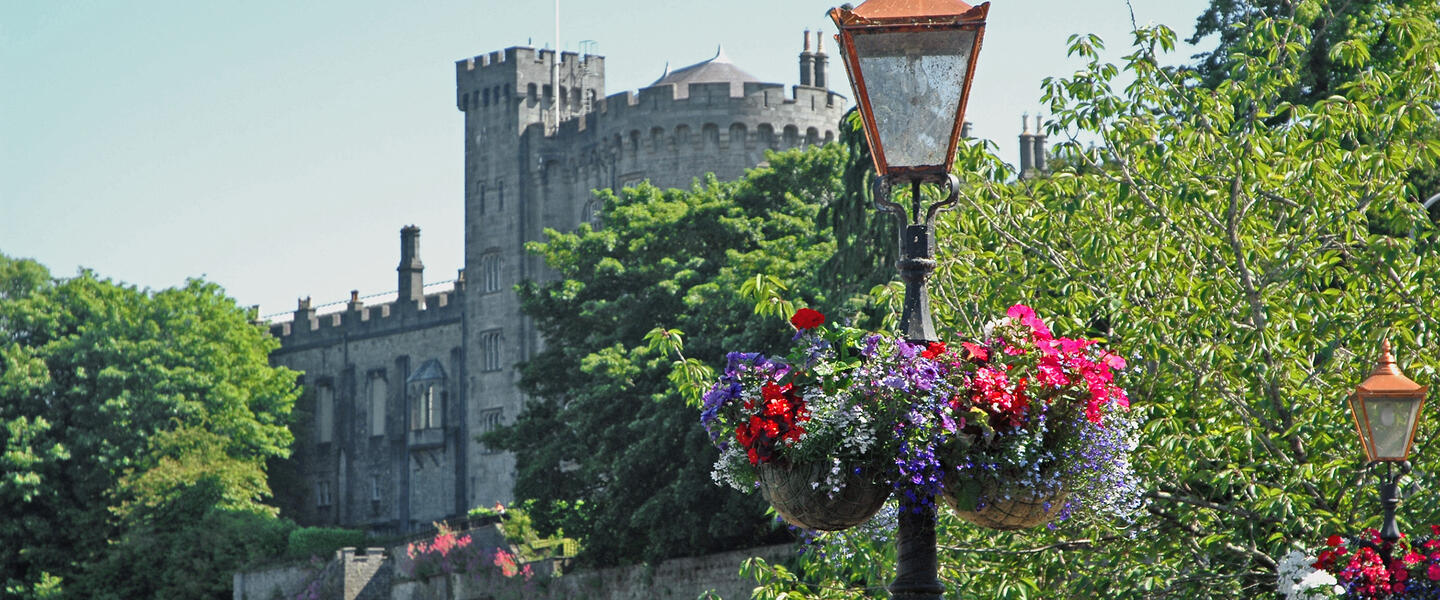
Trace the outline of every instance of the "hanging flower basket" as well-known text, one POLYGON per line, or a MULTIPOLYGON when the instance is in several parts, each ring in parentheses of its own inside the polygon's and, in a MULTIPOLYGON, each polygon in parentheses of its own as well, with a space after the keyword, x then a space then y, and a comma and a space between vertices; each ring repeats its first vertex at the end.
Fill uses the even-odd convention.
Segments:
POLYGON ((813 530, 836 531, 856 526, 869 520, 885 502, 892 489, 890 483, 878 480, 866 469, 856 474, 852 468, 842 475, 837 486, 826 485, 827 477, 833 481, 831 465, 820 462, 793 465, 776 461, 759 465, 758 472, 762 492, 767 500, 786 521, 795 526, 813 530))
POLYGON ((992 482, 983 485, 977 484, 980 489, 978 495, 970 501, 962 501, 964 486, 957 481, 954 474, 946 476, 943 499, 955 512, 957 516, 975 525, 996 530, 1016 530, 1033 528, 1050 522, 1060 515, 1069 494, 1064 488, 1045 493, 1015 484, 1003 484, 992 482), (962 506, 972 506, 973 510, 967 510, 962 506))

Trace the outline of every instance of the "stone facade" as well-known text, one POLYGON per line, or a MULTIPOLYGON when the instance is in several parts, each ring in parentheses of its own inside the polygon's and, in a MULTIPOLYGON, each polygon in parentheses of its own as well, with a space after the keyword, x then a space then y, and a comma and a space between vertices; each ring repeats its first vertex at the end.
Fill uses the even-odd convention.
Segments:
POLYGON ((637 92, 604 95, 604 57, 515 47, 456 62, 457 108, 464 114, 464 269, 451 285, 425 287, 417 228, 402 229, 396 299, 366 307, 354 291, 349 303, 318 311, 306 298, 288 318, 270 324, 282 344, 271 360, 305 373, 295 454, 303 489, 276 491, 291 496, 299 523, 344 525, 391 533, 414 531, 474 507, 512 501, 514 456, 489 450, 475 436, 514 420, 525 406, 515 365, 535 355, 545 344, 519 306, 515 283, 551 277, 540 259, 524 252, 525 242, 542 240, 544 228, 567 230, 604 221, 591 190, 620 188, 647 180, 660 187, 685 187, 708 172, 730 180, 763 161, 765 152, 833 141, 848 103, 844 97, 825 88, 827 62, 821 46, 812 53, 807 32, 800 86, 758 82, 718 53, 713 59, 672 72, 637 92))

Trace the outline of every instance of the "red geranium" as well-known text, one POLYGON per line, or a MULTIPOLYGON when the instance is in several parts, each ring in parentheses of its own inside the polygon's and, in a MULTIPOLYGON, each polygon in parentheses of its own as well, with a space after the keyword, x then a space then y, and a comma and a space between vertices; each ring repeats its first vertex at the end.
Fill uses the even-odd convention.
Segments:
POLYGON ((818 311, 808 308, 801 308, 791 317, 790 321, 798 330, 807 330, 817 327, 825 322, 825 318, 823 314, 818 311))
POLYGON ((752 465, 768 462, 773 458, 774 446, 779 441, 797 441, 805 431, 802 424, 809 419, 809 413, 805 403, 795 391, 792 384, 778 385, 774 383, 765 383, 761 389, 763 403, 758 408, 747 402, 745 410, 757 412, 750 415, 748 421, 737 426, 735 433, 736 441, 747 449, 747 455, 752 465))

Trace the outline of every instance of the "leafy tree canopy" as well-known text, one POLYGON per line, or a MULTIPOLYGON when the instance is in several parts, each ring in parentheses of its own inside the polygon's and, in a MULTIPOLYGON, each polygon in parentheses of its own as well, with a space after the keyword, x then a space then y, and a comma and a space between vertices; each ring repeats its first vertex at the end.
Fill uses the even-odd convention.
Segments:
MULTIPOLYGON (((37 262, 0 256, 0 466, 0 503, 7 518, 0 520, 0 577, 9 596, 65 594, 70 597, 196 597, 188 592, 163 593, 167 586, 202 586, 213 594, 228 589, 230 561, 206 562, 197 556, 240 551, 204 549, 226 541, 199 538, 196 525, 275 520, 274 511, 260 503, 269 493, 263 468, 268 458, 286 456, 292 438, 285 424, 297 394, 294 372, 269 366, 268 353, 278 344, 216 284, 193 280, 182 287, 153 292, 115 283, 85 271, 70 279, 55 279, 37 262), (187 530, 192 536, 165 557, 142 551, 160 535, 172 535, 187 530), (178 568, 173 561, 186 557, 192 566, 206 563, 208 570, 178 568), (136 561, 114 563, 120 555, 151 565, 154 569, 135 569, 136 561)), ((217 531, 245 532, 247 526, 218 526, 217 531)))

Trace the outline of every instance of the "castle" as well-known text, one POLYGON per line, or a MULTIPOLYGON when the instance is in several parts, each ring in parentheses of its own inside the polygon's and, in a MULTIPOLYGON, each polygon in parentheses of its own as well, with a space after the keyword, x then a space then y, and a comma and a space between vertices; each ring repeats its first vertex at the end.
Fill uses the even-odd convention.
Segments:
POLYGON ((464 114, 464 269, 452 283, 426 286, 417 227, 402 228, 396 298, 367 306, 354 291, 349 302, 318 308, 305 298, 290 316, 270 322, 271 332, 282 341, 271 361, 301 371, 306 393, 296 410, 306 416, 297 429, 294 457, 304 488, 285 492, 297 499, 294 518, 307 525, 345 525, 389 533, 411 532, 474 507, 512 501, 514 456, 487 448, 476 436, 514 420, 524 407, 516 365, 536 354, 545 343, 520 308, 515 283, 551 277, 541 259, 524 252, 525 242, 542 240, 544 228, 566 230, 603 220, 591 189, 618 189, 646 180, 659 187, 688 187, 694 178, 713 172, 720 180, 737 178, 764 160, 764 152, 833 142, 848 99, 828 89, 828 60, 817 32, 814 52, 806 31, 798 86, 759 82, 718 52, 710 60, 669 72, 644 89, 605 96, 603 57, 517 46, 456 62, 457 108, 464 114))

